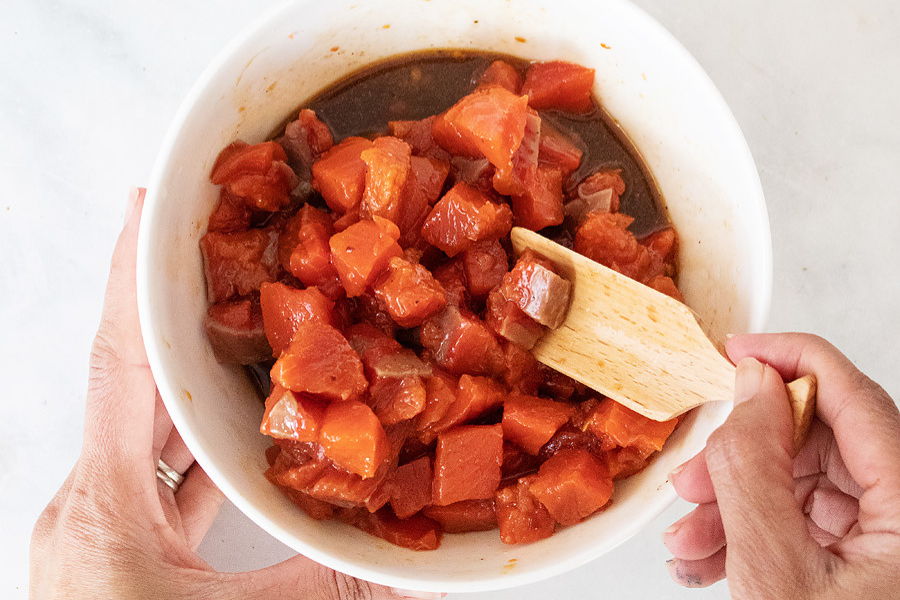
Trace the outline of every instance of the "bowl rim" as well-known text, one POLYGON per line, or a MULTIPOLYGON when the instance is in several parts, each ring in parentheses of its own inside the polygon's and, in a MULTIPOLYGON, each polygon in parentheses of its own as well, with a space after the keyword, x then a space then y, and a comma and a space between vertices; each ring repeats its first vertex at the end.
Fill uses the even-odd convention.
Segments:
MULTIPOLYGON (((227 476, 221 473, 202 445, 187 426, 187 420, 177 400, 179 395, 163 368, 163 349, 155 333, 154 312, 150 302, 149 263, 152 252, 151 232, 155 229, 157 198, 163 188, 171 156, 186 122, 198 107, 198 102, 224 65, 236 55, 242 47, 272 21, 297 4, 310 4, 315 0, 286 0, 264 11, 252 20, 219 51, 198 77, 176 111, 161 145, 149 180, 139 232, 136 274, 137 299, 140 324, 148 361, 161 397, 173 422, 193 456, 228 500, 264 531, 290 548, 319 563, 354 577, 397 588, 434 592, 435 582, 410 576, 390 575, 318 550, 315 545, 292 534, 272 521, 239 492, 227 476)), ((691 53, 656 19, 628 0, 605 0, 654 31, 660 42, 665 44, 687 68, 693 70, 705 88, 701 93, 715 105, 728 129, 725 136, 736 142, 751 179, 759 226, 754 228, 756 260, 751 278, 755 283, 757 300, 749 320, 749 332, 763 331, 770 311, 773 280, 773 263, 771 233, 767 207, 758 171, 745 137, 732 111, 710 77, 691 53)), ((513 575, 503 574, 471 581, 446 581, 440 591, 451 593, 499 590, 537 582, 582 566, 627 541, 676 500, 673 486, 667 484, 645 509, 618 536, 607 541, 602 552, 589 545, 570 554, 566 559, 513 575)))

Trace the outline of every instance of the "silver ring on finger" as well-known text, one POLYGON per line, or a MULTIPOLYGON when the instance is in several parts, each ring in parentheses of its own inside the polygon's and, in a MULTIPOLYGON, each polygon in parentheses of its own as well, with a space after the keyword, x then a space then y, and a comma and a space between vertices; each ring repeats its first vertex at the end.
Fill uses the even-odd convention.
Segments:
POLYGON ((161 459, 159 459, 157 465, 156 476, 173 491, 173 493, 177 492, 180 486, 184 480, 184 476, 173 469, 161 459))

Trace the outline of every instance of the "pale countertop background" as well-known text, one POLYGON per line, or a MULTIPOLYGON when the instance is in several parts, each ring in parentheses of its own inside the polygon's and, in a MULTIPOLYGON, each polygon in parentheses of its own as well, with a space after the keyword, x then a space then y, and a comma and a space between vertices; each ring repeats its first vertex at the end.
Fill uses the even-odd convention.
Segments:
MULTIPOLYGON (((98 320, 111 249, 122 220, 129 187, 146 183, 162 136, 189 86, 223 44, 275 0, 210 0, 137 2, 117 0, 4 0, 0 32, 0 376, 3 382, 0 425, 0 598, 26 598, 27 546, 32 524, 76 459, 80 445, 89 348, 98 320)), ((774 241, 775 281, 770 330, 811 330, 830 338, 896 398, 900 398, 900 36, 900 6, 893 0, 746 0, 724 3, 717 0, 636 0, 677 36, 706 69, 733 109, 757 161, 768 201, 774 241)), ((483 600, 593 597, 620 598, 726 598, 724 583, 699 591, 679 589, 669 581, 659 532, 689 508, 682 502, 670 508, 640 534, 609 555, 567 575, 521 589, 476 596, 483 600)), ((219 569, 249 569, 269 564, 291 553, 227 505, 200 550, 219 569)))

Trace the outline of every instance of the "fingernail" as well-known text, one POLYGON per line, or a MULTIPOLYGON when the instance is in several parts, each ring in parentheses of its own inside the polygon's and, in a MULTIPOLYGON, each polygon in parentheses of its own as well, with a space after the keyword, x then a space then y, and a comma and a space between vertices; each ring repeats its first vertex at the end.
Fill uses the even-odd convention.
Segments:
POLYGON ((683 526, 685 518, 684 517, 671 525, 663 532, 663 536, 669 536, 673 535, 683 526))
POLYGON ((134 187, 130 191, 125 213, 124 223, 128 224, 134 214, 141 192, 140 188, 134 187))
POLYGON ((765 370, 764 365, 757 360, 751 357, 747 357, 740 360, 737 364, 735 386, 735 405, 740 404, 754 397, 758 392, 762 383, 765 370))
POLYGON ((685 462, 671 470, 668 475, 668 480, 670 481, 674 478, 678 476, 685 468, 688 462, 685 462))
POLYGON ((404 599, 415 600, 439 600, 445 597, 446 593, 425 592, 397 589, 393 589, 393 592, 404 599))

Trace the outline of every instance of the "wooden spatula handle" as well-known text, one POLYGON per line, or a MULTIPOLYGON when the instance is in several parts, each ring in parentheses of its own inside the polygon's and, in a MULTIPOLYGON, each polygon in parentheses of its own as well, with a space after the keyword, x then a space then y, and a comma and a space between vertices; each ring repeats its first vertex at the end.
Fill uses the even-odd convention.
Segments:
POLYGON ((807 375, 787 384, 787 389, 792 408, 794 425, 793 444, 793 452, 795 456, 806 440, 812 418, 815 413, 815 405, 817 382, 813 375, 807 375))

